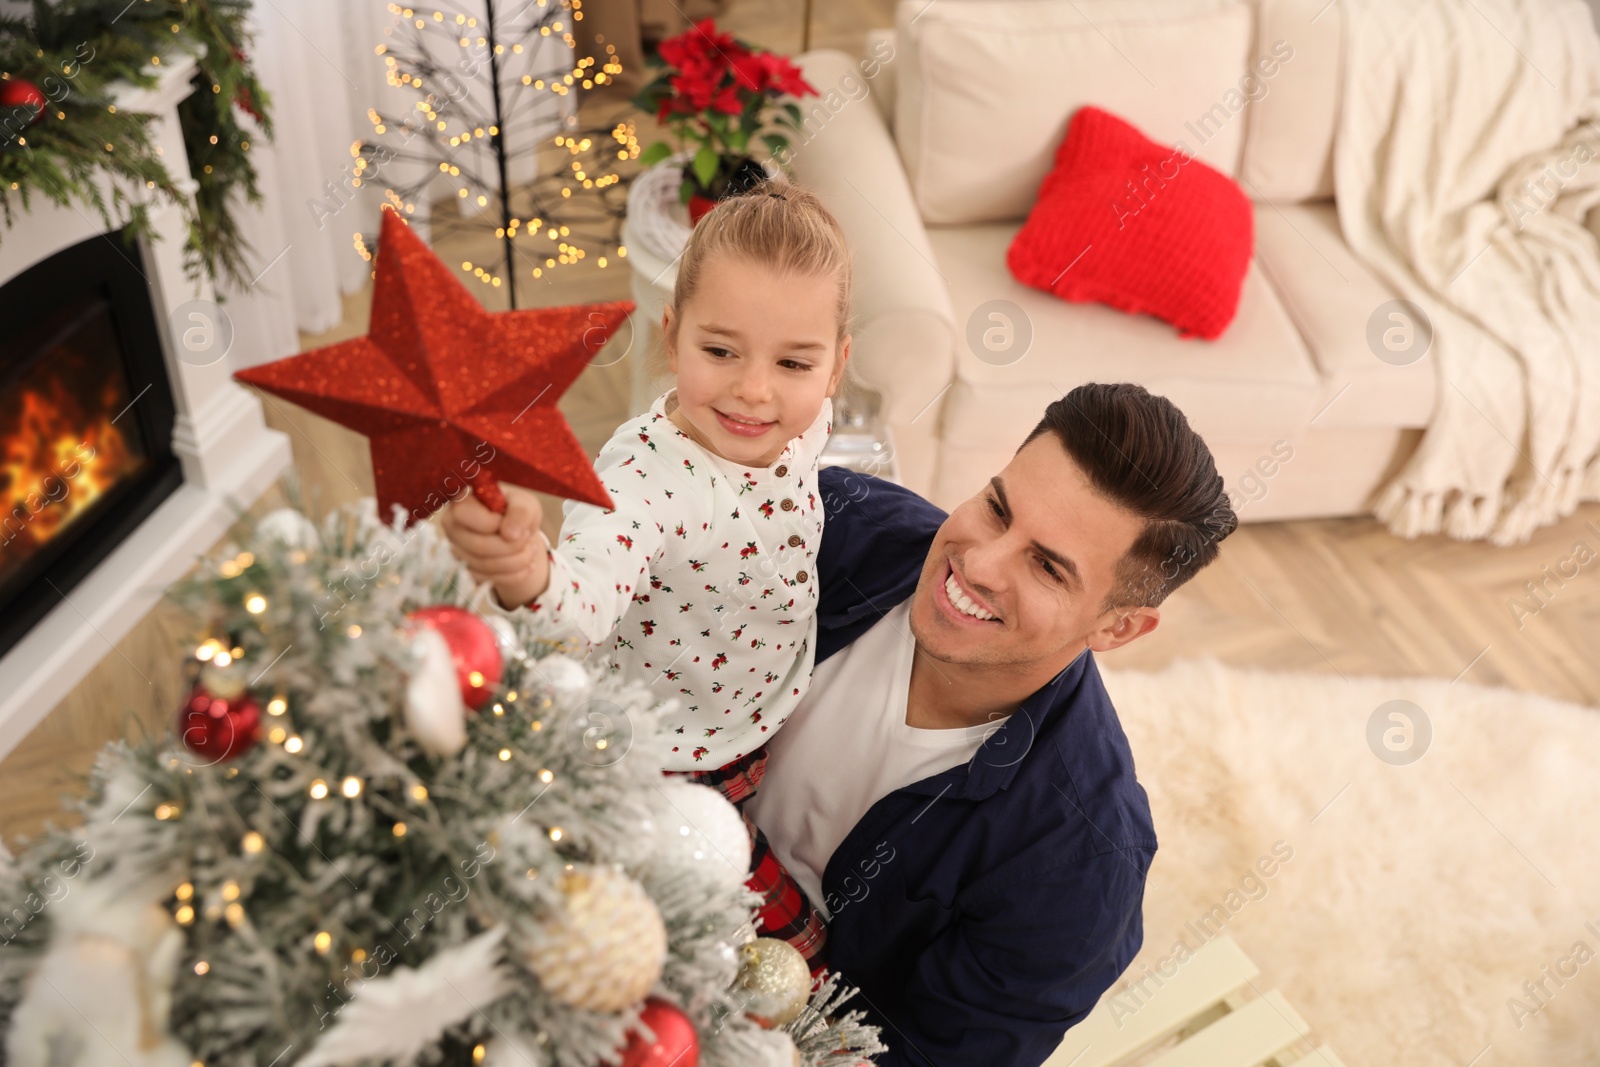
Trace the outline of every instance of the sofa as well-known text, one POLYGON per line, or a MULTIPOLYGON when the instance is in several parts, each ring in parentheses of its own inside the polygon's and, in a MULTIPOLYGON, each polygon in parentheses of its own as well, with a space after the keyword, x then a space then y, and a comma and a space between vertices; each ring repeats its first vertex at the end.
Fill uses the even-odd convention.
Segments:
POLYGON ((1357 259, 1341 237, 1332 175, 1341 96, 1341 5, 1315 0, 901 0, 893 29, 872 32, 859 59, 831 49, 807 52, 797 62, 820 95, 803 99, 804 121, 785 160, 796 181, 821 195, 845 228, 855 261, 853 381, 891 431, 899 480, 949 511, 973 494, 1008 460, 1049 403, 1082 382, 1131 380, 1173 400, 1209 443, 1242 521, 1359 515, 1415 447, 1435 405, 1435 369, 1423 343, 1395 350, 1383 337, 1414 335, 1394 292, 1357 259), (1168 323, 1094 304, 1072 304, 1017 282, 1006 269, 1005 251, 1026 216, 1074 110, 1088 103, 1118 114, 1158 142, 1178 145, 1236 180, 1253 204, 1256 243, 1235 319, 1217 340, 1185 339, 1168 323))

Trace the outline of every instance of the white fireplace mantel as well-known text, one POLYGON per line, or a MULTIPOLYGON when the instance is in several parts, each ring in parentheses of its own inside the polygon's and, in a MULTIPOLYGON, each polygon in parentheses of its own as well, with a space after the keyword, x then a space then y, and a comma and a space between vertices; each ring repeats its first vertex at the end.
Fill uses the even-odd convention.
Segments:
MULTIPOLYGON (((288 437, 265 426, 259 400, 231 379, 226 359, 202 366, 178 358, 170 324, 173 312, 187 301, 214 299, 209 280, 190 281, 183 270, 183 247, 187 234, 183 211, 163 200, 150 206, 152 238, 139 241, 177 413, 171 443, 181 462, 185 482, 0 660, 0 757, 12 750, 160 599, 165 589, 220 538, 235 518, 267 489, 291 460, 288 437)), ((63 208, 36 194, 29 211, 0 233, 0 286, 60 250, 107 231, 94 209, 63 208)), ((121 110, 153 113, 150 134, 176 184, 189 195, 194 189, 176 108, 190 91, 196 60, 179 52, 146 69, 162 76, 152 89, 127 88, 116 100, 121 110)))

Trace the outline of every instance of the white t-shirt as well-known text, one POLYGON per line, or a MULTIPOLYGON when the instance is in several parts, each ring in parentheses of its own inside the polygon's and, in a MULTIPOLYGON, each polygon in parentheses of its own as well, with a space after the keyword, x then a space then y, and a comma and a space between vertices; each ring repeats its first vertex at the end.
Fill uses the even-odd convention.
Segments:
POLYGON ((1006 720, 965 728, 939 729, 913 728, 905 722, 915 642, 909 625, 910 597, 884 615, 861 636, 814 668, 812 682, 784 727, 767 744, 770 759, 758 793, 745 807, 779 858, 824 917, 830 917, 821 892, 822 875, 833 852, 873 804, 891 792, 970 760, 988 735, 1006 720))

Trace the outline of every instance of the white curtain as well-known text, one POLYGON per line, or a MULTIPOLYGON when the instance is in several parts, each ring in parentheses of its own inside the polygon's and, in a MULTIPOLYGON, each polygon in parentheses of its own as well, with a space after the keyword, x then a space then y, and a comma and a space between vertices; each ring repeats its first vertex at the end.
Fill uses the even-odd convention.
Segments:
POLYGON ((241 231, 251 250, 248 258, 257 280, 245 290, 222 289, 235 335, 228 359, 234 370, 271 361, 300 351, 299 330, 319 334, 342 320, 342 294, 358 289, 369 277, 370 265, 354 252, 353 233, 375 231, 379 201, 370 189, 350 189, 354 163, 349 146, 372 129, 364 112, 393 91, 384 84, 383 67, 374 50, 390 17, 380 1, 332 4, 315 0, 258 0, 250 19, 254 39, 249 56, 271 101, 277 139, 251 142, 263 206, 235 205, 241 231))

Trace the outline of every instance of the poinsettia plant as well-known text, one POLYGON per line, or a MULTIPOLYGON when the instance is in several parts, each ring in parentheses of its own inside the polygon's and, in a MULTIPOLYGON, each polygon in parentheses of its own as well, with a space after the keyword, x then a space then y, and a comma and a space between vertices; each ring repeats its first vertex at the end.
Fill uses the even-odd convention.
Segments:
MULTIPOLYGON (((713 201, 766 174, 750 153, 752 144, 759 139, 773 156, 781 154, 790 144, 785 131, 799 130, 803 113, 791 98, 818 95, 787 57, 760 49, 717 29, 708 17, 681 34, 661 42, 659 52, 662 67, 633 100, 642 109, 656 114, 658 121, 676 135, 684 151, 692 151, 679 196, 687 204, 694 196, 713 201)), ((641 155, 641 164, 650 165, 667 158, 675 150, 667 141, 654 143, 641 155)))

